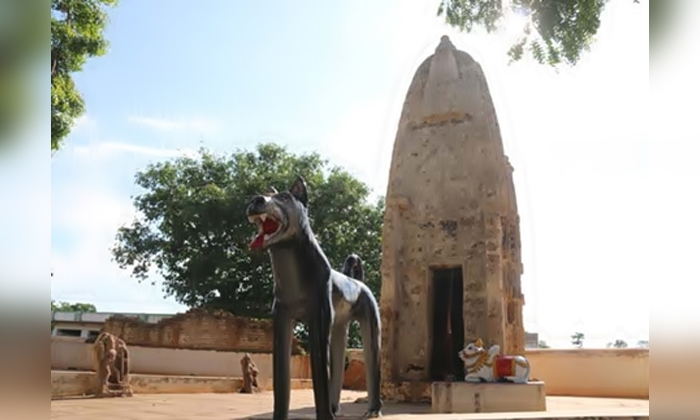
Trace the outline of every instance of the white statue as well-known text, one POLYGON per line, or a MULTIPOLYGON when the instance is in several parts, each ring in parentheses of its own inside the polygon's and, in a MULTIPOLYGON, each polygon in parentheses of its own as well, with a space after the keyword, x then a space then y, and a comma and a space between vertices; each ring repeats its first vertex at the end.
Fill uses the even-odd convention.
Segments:
POLYGON ((478 339, 475 343, 468 344, 463 350, 459 352, 459 357, 464 363, 466 375, 464 381, 471 382, 496 382, 503 381, 523 384, 529 381, 530 365, 528 361, 524 356, 516 355, 500 355, 500 346, 496 345, 491 346, 488 351, 484 349, 482 340, 478 339))

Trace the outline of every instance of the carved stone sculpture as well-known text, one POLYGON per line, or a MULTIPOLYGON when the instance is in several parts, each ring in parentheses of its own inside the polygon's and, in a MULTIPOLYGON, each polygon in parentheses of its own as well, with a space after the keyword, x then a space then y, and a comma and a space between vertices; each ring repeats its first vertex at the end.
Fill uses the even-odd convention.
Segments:
POLYGON ((132 392, 129 375, 130 369, 130 363, 129 352, 125 342, 121 339, 107 332, 103 332, 98 336, 93 345, 93 355, 97 380, 97 389, 96 393, 98 397, 111 396, 132 396, 132 392))
POLYGON ((248 352, 241 358, 240 362, 242 371, 243 382, 243 386, 240 391, 240 393, 248 393, 248 394, 260 392, 260 390, 257 378, 259 372, 256 365, 248 352))
POLYGON ((471 382, 500 382, 527 383, 529 379, 530 367, 529 361, 523 356, 517 355, 500 355, 500 346, 496 345, 491 346, 488 351, 483 346, 483 340, 479 339, 474 343, 468 344, 463 350, 459 352, 459 357, 464 363, 466 375, 464 381, 471 382))

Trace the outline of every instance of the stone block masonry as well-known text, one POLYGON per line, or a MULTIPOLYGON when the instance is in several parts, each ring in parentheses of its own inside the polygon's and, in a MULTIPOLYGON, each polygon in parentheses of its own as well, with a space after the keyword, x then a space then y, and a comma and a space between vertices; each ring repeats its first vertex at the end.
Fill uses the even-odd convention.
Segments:
MULTIPOLYGON (((226 311, 199 309, 192 309, 187 312, 164 319, 155 324, 148 323, 138 318, 123 316, 114 316, 106 320, 104 330, 120 337, 129 345, 147 347, 156 347, 201 350, 213 350, 239 352, 264 353, 272 352, 272 321, 238 317, 226 311)), ((295 338, 293 345, 293 354, 300 354, 302 349, 295 338)))

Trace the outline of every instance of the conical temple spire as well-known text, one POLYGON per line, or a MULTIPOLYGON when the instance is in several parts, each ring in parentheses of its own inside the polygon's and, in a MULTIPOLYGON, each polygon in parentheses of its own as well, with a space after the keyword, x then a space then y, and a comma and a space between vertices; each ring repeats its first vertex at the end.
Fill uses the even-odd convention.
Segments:
POLYGON ((432 58, 426 83, 423 89, 423 98, 420 115, 424 118, 432 115, 449 113, 455 111, 455 107, 459 100, 459 90, 455 89, 455 85, 461 77, 455 55, 456 49, 447 36, 445 34, 438 45, 432 58))
POLYGON ((441 38, 440 42, 436 48, 436 52, 443 49, 449 49, 454 50, 456 49, 447 35, 443 35, 441 38))
POLYGON ((395 140, 388 186, 382 238, 382 290, 381 294, 382 338, 382 394, 388 400, 417 401, 430 393, 434 378, 446 375, 464 375, 455 356, 469 340, 482 339, 485 345, 498 344, 507 354, 520 354, 524 347, 524 329, 522 323, 521 266, 519 224, 512 171, 504 153, 497 117, 485 76, 479 64, 467 53, 456 48, 447 35, 441 37, 432 55, 426 58, 417 69, 407 93, 395 140), (456 279, 452 287, 441 279, 456 279), (453 318, 450 306, 462 314, 453 318), (445 295, 456 299, 446 306, 445 295), (448 335, 452 334, 452 344, 446 344, 448 335))

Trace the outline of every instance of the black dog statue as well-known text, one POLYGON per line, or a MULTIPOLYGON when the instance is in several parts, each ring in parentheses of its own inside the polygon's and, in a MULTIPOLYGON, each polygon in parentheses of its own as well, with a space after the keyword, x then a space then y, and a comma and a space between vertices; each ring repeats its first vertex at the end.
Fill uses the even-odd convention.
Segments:
POLYGON ((309 347, 316 414, 318 420, 333 419, 338 412, 344 369, 345 353, 349 323, 354 320, 359 321, 364 349, 368 395, 368 410, 365 417, 377 417, 381 415, 382 402, 380 398, 380 358, 381 333, 379 311, 376 299, 367 285, 333 269, 315 237, 308 220, 308 196, 306 182, 299 176, 288 191, 271 193, 253 197, 247 208, 248 220, 258 226, 258 232, 250 245, 251 249, 266 250, 270 256, 274 278, 273 329, 273 363, 274 407, 273 420, 284 420, 288 418, 290 398, 290 365, 292 330, 295 321, 307 323, 309 331, 309 347))

